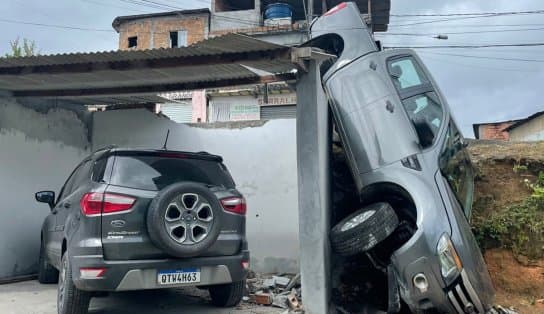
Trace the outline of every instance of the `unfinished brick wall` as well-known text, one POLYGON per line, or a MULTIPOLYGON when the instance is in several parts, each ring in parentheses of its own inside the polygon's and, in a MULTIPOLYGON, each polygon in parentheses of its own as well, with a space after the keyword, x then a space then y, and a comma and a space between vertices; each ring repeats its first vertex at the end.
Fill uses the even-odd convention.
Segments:
POLYGON ((496 123, 480 125, 479 128, 479 138, 483 140, 509 140, 509 133, 503 130, 513 124, 515 122, 503 122, 501 123, 496 123))
POLYGON ((203 40, 207 38, 209 27, 209 14, 196 14, 194 15, 189 15, 149 18, 126 22, 119 27, 119 50, 128 50, 128 38, 137 36, 138 46, 133 49, 142 50, 156 48, 170 48, 170 32, 183 30, 187 31, 187 43, 190 45, 203 40))

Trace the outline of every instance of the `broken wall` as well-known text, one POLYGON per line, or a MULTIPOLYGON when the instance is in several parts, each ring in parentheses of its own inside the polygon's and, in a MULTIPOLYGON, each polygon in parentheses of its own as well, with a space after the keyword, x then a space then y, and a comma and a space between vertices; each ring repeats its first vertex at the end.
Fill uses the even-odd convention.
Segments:
POLYGON ((233 177, 237 184, 237 188, 244 194, 248 202, 247 233, 252 259, 252 269, 264 272, 298 272, 298 211, 295 119, 281 120, 187 125, 176 123, 142 109, 109 111, 95 113, 93 127, 93 150, 112 144, 125 147, 158 149, 162 147, 167 131, 170 130, 168 150, 205 151, 222 156, 233 177))
POLYGON ((36 273, 37 269, 41 227, 45 217, 49 214, 49 207, 45 204, 35 202, 34 193, 41 190, 54 190, 57 194, 73 168, 88 154, 90 146, 88 129, 85 121, 85 114, 64 109, 58 104, 43 101, 19 102, 12 98, 0 97, 0 196, 1 202, 0 211, 0 279, 9 278, 36 273))

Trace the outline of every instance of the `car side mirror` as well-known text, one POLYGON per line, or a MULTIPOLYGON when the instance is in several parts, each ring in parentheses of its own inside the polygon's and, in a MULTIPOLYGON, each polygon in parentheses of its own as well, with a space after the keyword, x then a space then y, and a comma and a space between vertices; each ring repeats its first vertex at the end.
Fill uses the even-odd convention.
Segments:
POLYGON ((55 200, 55 192, 51 191, 40 191, 42 192, 38 192, 35 194, 35 198, 38 202, 47 203, 50 207, 52 209, 53 209, 55 200))

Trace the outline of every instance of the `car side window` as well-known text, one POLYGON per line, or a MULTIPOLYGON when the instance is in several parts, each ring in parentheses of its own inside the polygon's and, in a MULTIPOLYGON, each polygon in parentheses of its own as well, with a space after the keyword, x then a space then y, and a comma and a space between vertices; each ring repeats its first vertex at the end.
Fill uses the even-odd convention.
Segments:
POLYGON ((59 201, 65 198, 73 192, 85 179, 90 177, 90 169, 92 164, 93 163, 89 160, 81 164, 74 170, 62 189, 57 201, 59 201))
POLYGON ((404 56, 388 60, 388 68, 390 76, 398 92, 405 110, 414 127, 419 139, 420 145, 424 148, 432 146, 435 142, 436 138, 443 123, 444 111, 438 96, 434 90, 432 85, 422 68, 414 58, 410 56, 404 56))

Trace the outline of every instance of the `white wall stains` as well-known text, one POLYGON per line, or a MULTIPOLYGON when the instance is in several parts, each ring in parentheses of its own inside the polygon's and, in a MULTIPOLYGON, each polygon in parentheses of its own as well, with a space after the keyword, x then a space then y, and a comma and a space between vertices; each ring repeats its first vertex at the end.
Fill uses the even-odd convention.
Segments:
POLYGON ((225 163, 231 172, 240 191, 245 194, 248 204, 247 234, 254 268, 259 271, 297 271, 298 255, 298 212, 295 128, 296 124, 295 120, 276 120, 246 128, 225 126, 225 128, 201 128, 175 123, 167 119, 159 117, 144 109, 99 112, 95 114, 93 128, 93 150, 112 144, 137 148, 162 148, 166 133, 170 129, 168 148, 173 150, 204 151, 223 156, 225 163))
POLYGON ((37 268, 41 226, 45 217, 49 212, 49 207, 45 204, 37 203, 34 198, 34 192, 42 190, 53 190, 58 192, 70 172, 89 152, 85 147, 90 147, 87 137, 87 129, 74 113, 66 110, 54 109, 45 114, 23 107, 14 100, 7 98, 0 98, 0 197, 1 201, 0 209, 0 279, 35 273, 37 268))

